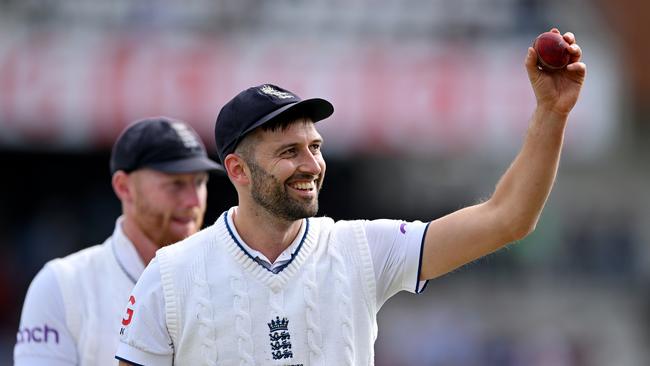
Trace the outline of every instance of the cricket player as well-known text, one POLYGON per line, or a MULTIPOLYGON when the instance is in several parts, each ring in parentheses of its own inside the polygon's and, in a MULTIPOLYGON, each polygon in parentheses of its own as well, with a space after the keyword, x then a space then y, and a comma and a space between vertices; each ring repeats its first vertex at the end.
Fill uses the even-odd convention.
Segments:
POLYGON ((117 220, 113 234, 102 244, 91 247, 65 257, 48 262, 32 281, 25 299, 14 352, 14 361, 16 366, 64 366, 79 365, 96 366, 117 364, 114 356, 118 341, 122 314, 132 288, 157 249, 180 240, 198 231, 201 227, 206 207, 208 172, 222 167, 209 159, 202 143, 194 130, 184 122, 163 117, 140 120, 127 127, 114 144, 110 164, 113 188, 122 205, 122 214, 117 220))
POLYGON ((373 345, 377 335, 376 314, 387 299, 400 291, 421 292, 428 281, 489 253, 532 232, 555 179, 568 115, 577 101, 587 71, 581 60, 581 52, 572 33, 562 35, 570 45, 571 62, 563 71, 547 72, 537 68, 535 49, 529 48, 525 64, 537 102, 522 149, 500 180, 490 199, 429 222, 389 220, 334 221, 326 217, 317 217, 318 197, 327 168, 321 150, 323 140, 315 124, 333 114, 333 105, 320 98, 302 100, 288 90, 268 84, 246 89, 222 107, 214 127, 218 154, 238 195, 238 205, 223 213, 213 225, 175 245, 160 249, 140 278, 125 309, 121 340, 116 356, 125 365, 374 365, 373 345))

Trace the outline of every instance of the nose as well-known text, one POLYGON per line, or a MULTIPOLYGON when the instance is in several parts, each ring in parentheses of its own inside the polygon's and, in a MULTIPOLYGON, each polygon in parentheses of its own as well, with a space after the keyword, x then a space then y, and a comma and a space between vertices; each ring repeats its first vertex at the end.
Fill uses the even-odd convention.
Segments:
POLYGON ((184 207, 189 208, 197 207, 201 205, 201 198, 202 196, 201 191, 204 187, 202 185, 188 184, 183 191, 182 198, 182 203, 184 207))
POLYGON ((303 157, 299 169, 302 172, 308 173, 312 175, 316 176, 320 175, 323 169, 324 163, 321 155, 312 153, 309 149, 303 154, 303 157))

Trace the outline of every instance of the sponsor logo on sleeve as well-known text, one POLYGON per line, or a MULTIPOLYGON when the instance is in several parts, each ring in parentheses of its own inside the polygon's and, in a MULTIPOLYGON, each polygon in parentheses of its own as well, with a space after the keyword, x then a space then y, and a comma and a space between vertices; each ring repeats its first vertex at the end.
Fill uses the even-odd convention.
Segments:
MULTIPOLYGON (((127 327, 130 323, 132 319, 134 311, 130 306, 127 306, 126 313, 126 318, 122 318, 122 325, 127 327)), ((129 303, 132 305, 136 304, 135 303, 135 298, 132 294, 129 299, 129 303)))
POLYGON ((125 331, 127 326, 131 323, 134 313, 132 306, 135 305, 136 300, 134 296, 132 295, 131 295, 128 300, 129 304, 127 305, 126 312, 126 317, 122 318, 121 322, 122 326, 120 331, 120 335, 125 335, 125 331))
POLYGON ((45 324, 42 326, 27 327, 20 329, 17 333, 17 344, 26 343, 52 343, 59 344, 59 332, 54 328, 45 324))

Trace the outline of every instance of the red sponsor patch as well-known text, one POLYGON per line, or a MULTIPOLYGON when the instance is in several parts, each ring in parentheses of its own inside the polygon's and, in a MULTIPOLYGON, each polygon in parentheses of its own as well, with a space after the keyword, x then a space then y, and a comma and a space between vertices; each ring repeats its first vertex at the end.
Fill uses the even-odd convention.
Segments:
MULTIPOLYGON (((122 318, 122 325, 127 327, 130 323, 132 319, 134 311, 129 305, 126 310, 126 318, 122 318)), ((134 296, 132 294, 129 299, 129 304, 134 305, 136 301, 134 296)))

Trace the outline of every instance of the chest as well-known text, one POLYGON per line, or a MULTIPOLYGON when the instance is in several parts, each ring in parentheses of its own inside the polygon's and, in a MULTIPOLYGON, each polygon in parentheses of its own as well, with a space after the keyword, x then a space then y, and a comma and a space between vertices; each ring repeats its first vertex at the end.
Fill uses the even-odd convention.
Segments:
POLYGON ((91 280, 81 281, 76 298, 68 299, 68 307, 67 322, 71 325, 70 329, 76 339, 81 365, 114 365, 114 353, 118 344, 121 323, 121 319, 126 316, 125 309, 133 284, 121 277, 116 278, 110 275, 96 276, 91 280), (70 305, 73 301, 76 304, 70 305))
POLYGON ((212 354, 207 357, 219 360, 225 364, 240 363, 248 358, 255 364, 283 365, 346 364, 367 364, 372 354, 372 345, 376 336, 375 312, 365 295, 366 280, 354 265, 354 260, 323 250, 315 253, 299 265, 291 264, 278 274, 272 274, 256 263, 241 264, 227 259, 218 260, 201 271, 196 271, 190 291, 191 295, 186 297, 182 334, 178 341, 180 353, 184 352, 183 345, 195 345, 197 339, 209 339, 212 346, 212 354))

